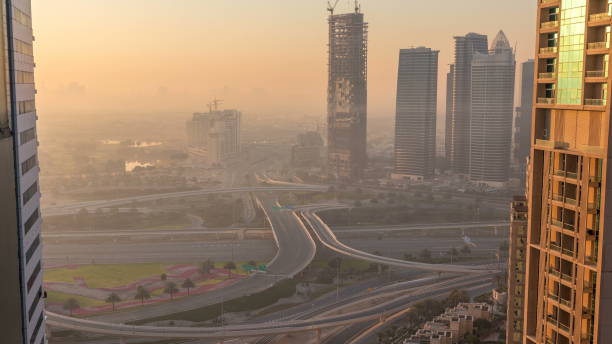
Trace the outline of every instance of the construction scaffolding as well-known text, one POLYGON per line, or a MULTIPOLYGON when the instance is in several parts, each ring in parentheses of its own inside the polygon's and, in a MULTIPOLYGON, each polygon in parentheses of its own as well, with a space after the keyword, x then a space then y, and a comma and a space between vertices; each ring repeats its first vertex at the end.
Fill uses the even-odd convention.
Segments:
POLYGON ((366 141, 367 133, 367 54, 368 26, 357 2, 354 13, 340 14, 335 14, 330 6, 329 27, 329 49, 328 110, 328 169, 330 174, 340 179, 358 179, 362 177, 367 163, 366 141))

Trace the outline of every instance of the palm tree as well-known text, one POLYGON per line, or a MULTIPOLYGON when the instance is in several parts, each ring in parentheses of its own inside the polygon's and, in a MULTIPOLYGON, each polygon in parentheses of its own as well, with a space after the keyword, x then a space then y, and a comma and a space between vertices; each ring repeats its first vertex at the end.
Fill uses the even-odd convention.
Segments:
POLYGON ((210 272, 214 267, 214 262, 211 260, 209 259, 207 260, 201 264, 200 271, 204 274, 209 274, 210 272))
POLYGON ((73 311, 80 308, 80 304, 79 304, 78 300, 77 300, 73 298, 68 298, 64 303, 63 307, 64 309, 69 311, 71 316, 73 315, 73 311))
POLYGON ((231 262, 227 262, 224 266, 225 267, 223 268, 228 270, 228 278, 231 279, 232 274, 232 270, 236 269, 236 267, 235 263, 230 261, 231 262))
POLYGON ((164 293, 169 294, 170 294, 171 298, 172 299, 173 299, 173 295, 179 291, 175 283, 173 282, 169 282, 166 284, 166 288, 164 289, 164 293))
POLYGON ((115 310, 115 305, 116 303, 121 301, 121 298, 115 293, 111 293, 105 301, 108 303, 111 303, 112 305, 113 313, 115 310))
POLYGON ((189 278, 185 280, 182 285, 182 288, 187 289, 188 293, 189 296, 190 292, 190 289, 195 287, 195 284, 189 278))
POLYGON ((141 300, 141 304, 144 304, 144 300, 146 299, 150 299, 151 298, 151 294, 150 293, 147 289, 142 286, 138 286, 136 296, 135 294, 135 299, 137 299, 141 300))

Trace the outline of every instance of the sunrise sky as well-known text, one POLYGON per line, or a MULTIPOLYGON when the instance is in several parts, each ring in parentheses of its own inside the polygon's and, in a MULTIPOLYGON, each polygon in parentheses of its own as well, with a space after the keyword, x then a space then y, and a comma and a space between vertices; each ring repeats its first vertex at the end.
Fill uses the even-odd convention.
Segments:
MULTIPOLYGON (((97 115, 106 113, 191 112, 204 110, 209 100, 215 96, 224 100, 228 107, 241 109, 246 113, 298 116, 325 114, 327 71, 327 22, 326 1, 317 0, 32 0, 39 114, 66 113, 97 115)), ((499 29, 503 29, 512 43, 517 45, 517 59, 519 64, 533 55, 536 0, 436 0, 362 0, 362 9, 370 25, 369 54, 369 116, 389 116, 394 113, 398 49, 423 45, 440 50, 440 111, 443 111, 445 75, 453 53, 453 36, 474 32, 488 34, 490 42, 499 29)), ((350 1, 340 0, 339 11, 348 10, 350 1)))

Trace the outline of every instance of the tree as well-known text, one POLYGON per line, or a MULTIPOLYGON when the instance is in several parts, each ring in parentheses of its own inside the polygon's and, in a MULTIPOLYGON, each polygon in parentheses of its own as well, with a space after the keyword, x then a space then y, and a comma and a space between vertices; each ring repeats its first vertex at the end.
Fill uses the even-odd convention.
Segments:
POLYGON ((461 253, 467 255, 471 254, 471 249, 468 244, 464 245, 462 249, 461 248, 461 253))
POLYGON ((73 311, 78 309, 80 308, 80 304, 77 300, 73 298, 69 298, 64 302, 63 309, 68 310, 71 317, 73 315, 73 311))
POLYGON ((360 200, 356 200, 354 203, 354 207, 358 207, 356 208, 362 207, 362 202, 360 200))
POLYGON ((121 301, 121 298, 115 293, 111 293, 107 298, 105 301, 108 303, 112 304, 112 309, 114 313, 115 310, 115 305, 116 303, 121 301))
POLYGON ((449 250, 448 255, 452 256, 450 257, 455 257, 459 255, 459 251, 454 247, 453 248, 449 250))
POLYGON ((195 287, 195 284, 189 278, 185 280, 182 285, 182 288, 187 289, 188 295, 190 294, 190 289, 195 287))
POLYGON ((147 299, 147 300, 151 298, 150 292, 145 288, 142 286, 138 286, 137 289, 136 296, 135 294, 135 299, 141 300, 141 304, 144 304, 144 300, 147 299))
POLYGON ((171 298, 172 299, 173 299, 173 295, 179 291, 175 283, 173 282, 169 282, 166 284, 166 288, 164 289, 164 293, 169 294, 171 298))
POLYGON ((232 274, 232 270, 236 269, 236 266, 234 262, 230 261, 231 262, 227 262, 224 266, 224 269, 228 270, 228 278, 231 279, 232 274))
POLYGON ((160 276, 160 280, 162 281, 166 281, 167 279, 167 275, 166 273, 162 273, 160 276))
POLYGON ((428 249, 426 248, 421 251, 420 256, 423 260, 427 260, 431 259, 432 255, 431 251, 428 249))
POLYGON ((201 264, 200 271, 204 274, 210 274, 210 272, 214 267, 214 263, 212 260, 208 259, 206 261, 201 264))

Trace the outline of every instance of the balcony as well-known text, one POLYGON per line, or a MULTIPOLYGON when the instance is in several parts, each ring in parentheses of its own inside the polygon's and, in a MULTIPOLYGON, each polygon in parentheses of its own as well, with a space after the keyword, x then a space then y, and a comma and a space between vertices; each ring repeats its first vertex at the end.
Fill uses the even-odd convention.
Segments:
POLYGON ((558 47, 554 46, 556 47, 548 47, 540 48, 540 54, 552 54, 557 53, 558 49, 558 47))
POLYGON ((556 73, 554 72, 545 72, 543 73, 539 73, 539 79, 555 79, 556 77, 556 73))
POLYGON ((568 333, 570 332, 569 326, 562 323, 550 315, 548 315, 547 318, 548 322, 554 326, 558 327, 558 328, 563 330, 568 333))
POLYGON ((611 17, 609 13, 605 12, 607 13, 603 13, 591 14, 589 17, 589 22, 609 21, 610 21, 611 17))
POLYGON ((546 147, 550 148, 554 148, 554 142, 549 140, 541 139, 536 139, 536 143, 534 143, 538 146, 546 147))
POLYGON ((589 50, 604 49, 608 49, 609 47, 609 43, 607 42, 593 42, 591 43, 587 43, 587 49, 589 50))
POLYGON ((556 194, 552 196, 552 198, 553 200, 576 206, 575 205, 577 204, 577 200, 570 198, 567 197, 563 195, 556 194))
POLYGON ((599 146, 593 146, 585 145, 581 145, 580 148, 580 150, 585 151, 583 152, 601 155, 605 154, 604 153, 604 148, 599 146))
POLYGON ((587 211, 593 212, 600 209, 600 207, 599 202, 590 202, 592 203, 588 203, 587 209, 589 210, 587 211))
POLYGON ((585 263, 592 266, 596 266, 597 264, 598 258, 595 256, 585 256, 585 263))
POLYGON ((548 21, 546 22, 542 22, 541 24, 541 28, 544 29, 548 29, 555 28, 559 27, 559 21, 548 21))
POLYGON ((585 105, 596 106, 605 106, 606 104, 606 99, 585 99, 585 105))
POLYGON ((541 0, 540 3, 543 4, 548 4, 555 3, 559 2, 559 0, 541 0))
POLYGON ((571 305, 571 301, 567 300, 564 299, 557 295, 551 293, 547 296, 549 296, 549 298, 561 304, 570 308, 572 307, 571 305))
POLYGON ((589 182, 592 183, 601 183, 602 179, 601 176, 590 176, 589 178, 589 182))
POLYGON ((575 227, 573 224, 564 223, 561 221, 555 219, 551 219, 551 224, 559 228, 565 229, 569 230, 574 231, 575 227))
POLYGON ((607 75, 606 71, 602 70, 600 71, 586 71, 586 77, 589 78, 606 78, 607 76, 607 75))
POLYGON ((555 103, 555 98, 537 98, 537 103, 539 104, 554 105, 555 103))
POLYGON ((577 174, 576 172, 572 172, 559 170, 555 170, 554 175, 571 179, 577 179, 577 174))

